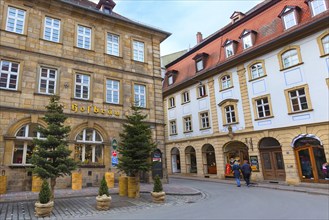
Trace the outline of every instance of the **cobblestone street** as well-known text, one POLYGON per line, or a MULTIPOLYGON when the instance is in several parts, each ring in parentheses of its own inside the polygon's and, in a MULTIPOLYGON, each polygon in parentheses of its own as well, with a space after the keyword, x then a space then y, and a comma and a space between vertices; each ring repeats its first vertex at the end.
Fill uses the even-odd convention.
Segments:
MULTIPOLYGON (((163 204, 154 204, 149 193, 142 193, 140 199, 133 199, 125 197, 121 197, 118 195, 112 195, 112 201, 110 210, 106 211, 96 211, 96 200, 94 196, 90 197, 82 197, 58 199, 55 200, 55 205, 51 217, 46 219, 77 219, 80 217, 85 217, 106 214, 124 212, 131 212, 140 209, 156 208, 157 207, 167 206, 188 205, 206 197, 203 195, 193 195, 189 196, 177 195, 167 195, 167 201, 163 204)), ((4 203, 0 203, 0 220, 19 219, 37 219, 34 215, 34 206, 35 200, 31 201, 13 202, 4 203)))

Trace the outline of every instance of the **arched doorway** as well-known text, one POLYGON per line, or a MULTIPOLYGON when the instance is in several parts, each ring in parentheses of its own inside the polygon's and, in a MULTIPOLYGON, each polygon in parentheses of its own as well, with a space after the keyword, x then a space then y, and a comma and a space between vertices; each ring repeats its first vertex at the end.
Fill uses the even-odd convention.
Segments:
POLYGON ((196 153, 195 149, 191 146, 189 146, 185 149, 186 165, 186 169, 187 173, 197 173, 197 168, 196 153))
POLYGON ((292 141, 292 145, 294 149, 298 167, 299 174, 301 181, 306 182, 320 182, 329 183, 329 177, 328 170, 324 170, 323 167, 327 163, 324 150, 322 143, 320 139, 314 135, 308 134, 307 135, 303 134, 298 136, 292 141))
POLYGON ((215 151, 213 146, 209 144, 207 144, 202 147, 202 153, 203 163, 204 173, 207 174, 217 174, 216 164, 215 151))
POLYGON ((181 173, 180 153, 178 148, 177 147, 173 147, 175 148, 172 148, 171 153, 171 159, 172 169, 172 173, 181 173))
POLYGON ((240 165, 243 161, 244 160, 249 160, 248 147, 243 143, 239 141, 233 141, 225 144, 223 149, 224 151, 224 161, 226 165, 225 168, 225 176, 228 177, 233 177, 232 168, 234 161, 240 161, 240 165))
POLYGON ((156 149, 152 154, 152 163, 153 161, 152 170, 152 178, 154 179, 157 174, 162 180, 163 176, 163 172, 162 153, 160 149, 156 149))
POLYGON ((261 139, 259 143, 259 147, 261 159, 263 170, 263 175, 265 180, 285 180, 285 171, 283 158, 281 146, 279 142, 274 138, 270 137, 266 137, 262 139, 261 139))

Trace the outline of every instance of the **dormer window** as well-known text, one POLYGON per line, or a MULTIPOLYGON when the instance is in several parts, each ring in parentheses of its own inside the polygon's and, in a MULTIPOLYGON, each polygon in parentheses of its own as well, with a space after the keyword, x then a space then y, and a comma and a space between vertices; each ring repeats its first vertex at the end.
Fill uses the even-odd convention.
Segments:
POLYGON ((168 82, 168 86, 172 85, 175 81, 176 77, 178 73, 179 72, 175 70, 171 70, 166 73, 168 82))
POLYGON ((227 39, 224 43, 223 46, 225 49, 226 58, 228 58, 234 55, 235 54, 236 46, 237 41, 236 43, 236 41, 227 39))
POLYGON ((230 16, 232 17, 230 17, 232 24, 237 22, 237 21, 241 19, 246 15, 240 12, 236 11, 230 16))
POLYGON ((324 0, 306 0, 307 3, 308 1, 309 6, 311 9, 312 15, 315 16, 327 10, 327 9, 329 5, 328 1, 324 0))
POLYGON ((299 12, 301 9, 297 6, 285 6, 285 7, 281 12, 279 15, 280 18, 282 18, 283 23, 286 30, 297 25, 299 20, 299 12))
POLYGON ((206 53, 199 53, 201 54, 197 54, 194 58, 193 56, 193 60, 195 60, 196 72, 198 72, 204 69, 206 65, 206 61, 209 55, 206 53))
POLYGON ((112 1, 114 0, 100 0, 96 7, 98 9, 106 14, 111 14, 116 4, 116 3, 112 1))
POLYGON ((253 46, 254 45, 256 32, 252 30, 247 30, 245 29, 242 33, 239 38, 241 38, 243 42, 243 49, 247 49, 253 46))

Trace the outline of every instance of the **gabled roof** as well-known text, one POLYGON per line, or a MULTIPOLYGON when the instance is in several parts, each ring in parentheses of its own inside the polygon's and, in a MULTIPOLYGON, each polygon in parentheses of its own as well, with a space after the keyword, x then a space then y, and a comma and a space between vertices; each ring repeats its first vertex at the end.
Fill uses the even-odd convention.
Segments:
POLYGON ((300 7, 296 6, 285 6, 281 12, 278 16, 280 18, 287 13, 288 13, 294 10, 300 11, 301 9, 300 7))
POLYGON ((240 35, 239 37, 240 39, 245 35, 252 33, 256 34, 257 32, 253 30, 248 29, 244 29, 240 35))

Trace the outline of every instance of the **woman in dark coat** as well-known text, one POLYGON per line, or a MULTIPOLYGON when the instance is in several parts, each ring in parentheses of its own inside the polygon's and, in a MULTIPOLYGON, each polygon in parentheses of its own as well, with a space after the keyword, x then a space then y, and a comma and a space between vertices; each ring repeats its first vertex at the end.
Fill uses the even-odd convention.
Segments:
POLYGON ((239 187, 241 186, 240 179, 241 172, 241 168, 238 161, 235 161, 233 166, 232 168, 234 175, 235 180, 238 188, 239 187))

